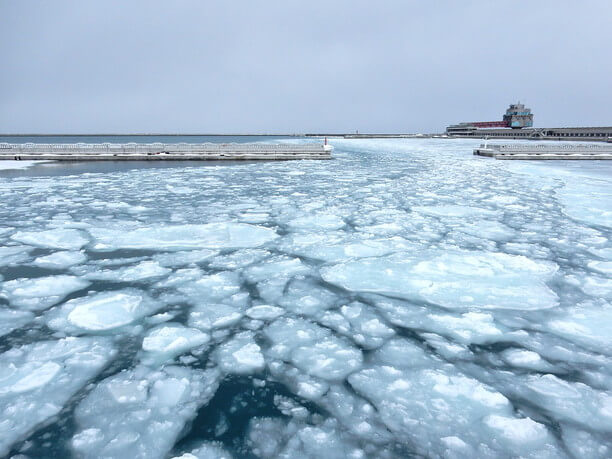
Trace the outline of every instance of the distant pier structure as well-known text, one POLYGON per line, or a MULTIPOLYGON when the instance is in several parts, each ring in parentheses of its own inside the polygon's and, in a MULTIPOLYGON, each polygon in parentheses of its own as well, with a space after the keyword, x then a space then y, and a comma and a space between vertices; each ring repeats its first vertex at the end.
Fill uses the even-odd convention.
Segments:
POLYGON ((467 122, 451 125, 446 128, 446 134, 453 137, 531 139, 540 140, 558 140, 605 141, 612 142, 612 127, 574 127, 552 128, 533 128, 533 113, 520 102, 509 106, 501 121, 467 122))
POLYGON ((42 160, 65 161, 170 161, 174 160, 185 161, 218 160, 268 160, 331 159, 332 146, 328 145, 326 139, 324 144, 309 143, 295 144, 237 143, 201 143, 197 144, 185 143, 170 144, 154 143, 147 144, 141 143, 114 144, 110 143, 96 144, 77 143, 73 144, 53 144, 31 143, 18 144, 0 143, 0 160, 42 160))
POLYGON ((484 144, 474 150, 474 155, 494 158, 500 160, 612 160, 612 145, 604 144, 577 144, 555 143, 540 144, 524 143, 515 143, 513 144, 484 144))

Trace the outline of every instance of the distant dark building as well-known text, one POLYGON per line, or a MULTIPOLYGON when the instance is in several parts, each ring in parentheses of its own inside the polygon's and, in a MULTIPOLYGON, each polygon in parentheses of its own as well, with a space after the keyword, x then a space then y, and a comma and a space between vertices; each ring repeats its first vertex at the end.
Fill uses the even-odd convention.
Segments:
POLYGON ((595 141, 612 142, 612 127, 572 127, 550 128, 533 128, 533 115, 530 109, 519 103, 510 105, 505 114, 502 121, 476 122, 465 122, 446 127, 446 135, 453 137, 476 138, 500 138, 533 140, 540 139, 552 140, 595 141))
POLYGON ((503 116, 503 120, 506 124, 506 126, 515 129, 519 129, 525 127, 533 127, 533 115, 530 108, 525 108, 525 105, 520 103, 515 104, 511 104, 509 108, 506 110, 506 114, 503 116))
POLYGON ((448 126, 446 130, 447 134, 463 135, 484 128, 506 128, 519 129, 533 126, 533 115, 530 108, 527 108, 519 102, 519 103, 510 105, 505 114, 502 121, 472 122, 465 122, 454 125, 448 126))

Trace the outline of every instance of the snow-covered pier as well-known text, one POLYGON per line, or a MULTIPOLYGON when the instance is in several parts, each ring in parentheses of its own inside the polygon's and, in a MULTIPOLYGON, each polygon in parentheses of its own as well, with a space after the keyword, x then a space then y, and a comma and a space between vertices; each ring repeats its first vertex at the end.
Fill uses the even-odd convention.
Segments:
POLYGON ((482 144, 473 151, 474 155, 489 157, 502 160, 612 160, 612 146, 603 144, 537 144, 533 145, 525 144, 494 144, 490 145, 482 144))
POLYGON ((217 143, 177 143, 173 144, 153 143, 146 144, 140 143, 114 144, 109 143, 97 144, 76 143, 72 144, 54 144, 32 143, 16 144, 0 143, 0 160, 43 160, 66 161, 94 161, 107 160, 111 161, 128 160, 184 160, 285 160, 308 159, 331 159, 331 152, 334 148, 329 145, 313 144, 217 143))

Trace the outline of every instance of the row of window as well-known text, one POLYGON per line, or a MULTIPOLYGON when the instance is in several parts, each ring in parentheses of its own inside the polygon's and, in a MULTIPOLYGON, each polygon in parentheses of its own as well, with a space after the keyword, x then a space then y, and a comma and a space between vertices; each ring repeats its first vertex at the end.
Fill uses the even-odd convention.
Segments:
MULTIPOLYGON (((487 134, 480 132, 456 132, 448 131, 449 134, 454 134, 466 136, 474 136, 481 137, 485 135, 489 135, 493 137, 507 136, 508 137, 529 137, 534 133, 528 132, 515 132, 493 133, 487 134)), ((549 131, 545 133, 545 135, 551 137, 612 137, 612 133, 558 133, 549 131)))
POLYGON ((553 131, 550 131, 546 134, 550 136, 563 137, 603 137, 612 136, 612 133, 574 133, 562 132, 558 133, 553 131))

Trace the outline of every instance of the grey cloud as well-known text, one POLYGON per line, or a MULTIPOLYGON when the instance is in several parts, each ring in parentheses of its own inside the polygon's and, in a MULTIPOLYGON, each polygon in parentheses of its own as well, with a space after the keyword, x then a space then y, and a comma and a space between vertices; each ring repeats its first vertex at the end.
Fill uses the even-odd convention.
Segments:
POLYGON ((487 0, 441 1, 187 1, 56 0, 52 1, 0 0, 0 132, 318 132, 323 131, 440 132, 446 124, 461 121, 499 119, 507 104, 520 99, 533 108, 538 126, 599 125, 612 123, 612 91, 608 90, 612 64, 609 58, 611 3, 607 1, 494 2, 487 0))

